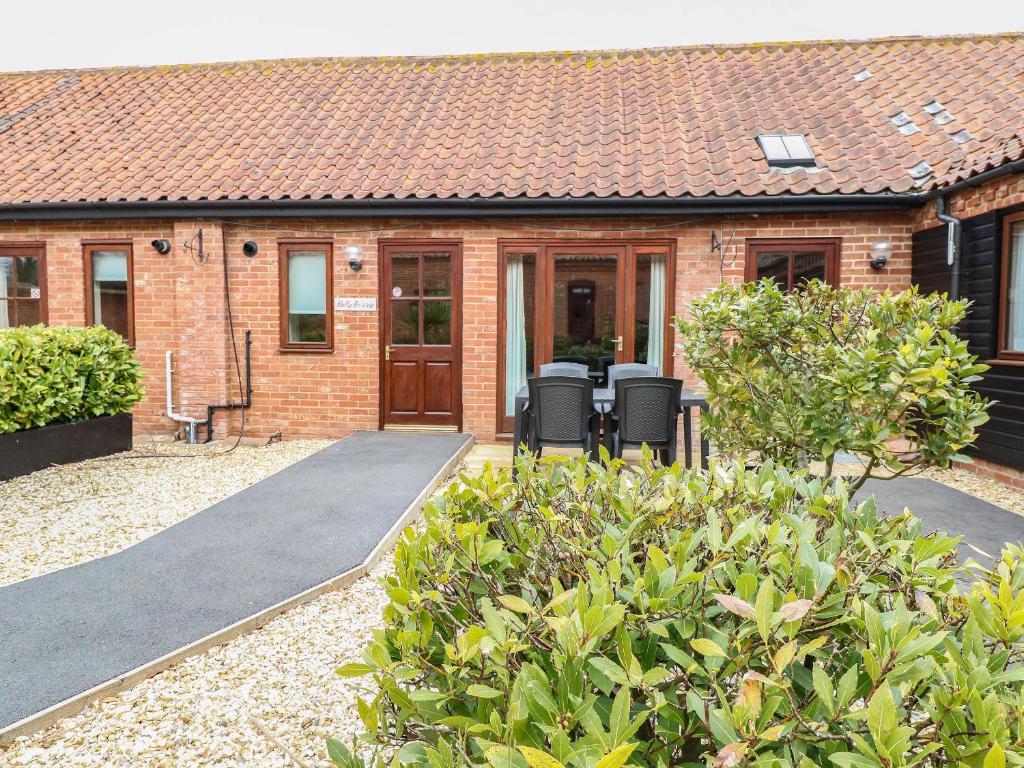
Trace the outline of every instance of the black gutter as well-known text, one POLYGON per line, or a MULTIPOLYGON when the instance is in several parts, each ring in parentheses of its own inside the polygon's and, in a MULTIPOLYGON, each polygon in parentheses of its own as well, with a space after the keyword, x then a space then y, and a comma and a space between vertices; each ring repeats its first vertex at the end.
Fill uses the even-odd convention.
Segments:
POLYGON ((964 189, 976 187, 993 180, 1011 174, 1024 172, 1024 158, 1017 160, 980 173, 963 180, 934 190, 927 194, 926 198, 936 198, 953 194, 964 189))
POLYGON ((844 212, 905 210, 918 207, 929 198, 925 193, 904 194, 826 194, 707 197, 636 197, 448 198, 277 200, 243 200, 70 202, 0 204, 0 221, 24 221, 236 217, 259 218, 338 217, 458 217, 462 218, 578 216, 665 216, 669 215, 844 212))

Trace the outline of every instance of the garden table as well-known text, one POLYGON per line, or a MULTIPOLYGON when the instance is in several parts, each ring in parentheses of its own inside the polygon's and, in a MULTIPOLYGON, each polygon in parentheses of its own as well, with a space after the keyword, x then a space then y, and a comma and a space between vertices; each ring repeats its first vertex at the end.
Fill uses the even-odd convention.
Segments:
MULTIPOLYGON (((680 412, 684 414, 683 430, 684 434, 684 449, 685 465, 689 468, 693 467, 692 444, 692 430, 691 409, 695 407, 706 412, 709 408, 706 398, 698 393, 684 388, 681 392, 680 412)), ((529 387, 523 386, 516 394, 514 405, 514 430, 513 461, 528 441, 529 419, 525 417, 525 411, 529 404, 529 387)), ((615 396, 614 388, 595 388, 593 397, 596 410, 603 415, 607 426, 608 415, 614 410, 615 396)), ((700 462, 702 468, 707 468, 709 449, 709 443, 702 433, 700 439, 700 462)))

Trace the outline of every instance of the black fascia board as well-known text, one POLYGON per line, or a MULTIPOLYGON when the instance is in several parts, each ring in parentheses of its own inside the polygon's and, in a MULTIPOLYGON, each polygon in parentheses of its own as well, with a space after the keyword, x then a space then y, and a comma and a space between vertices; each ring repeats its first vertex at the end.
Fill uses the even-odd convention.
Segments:
POLYGON ((238 200, 65 202, 0 204, 0 221, 211 218, 386 217, 448 217, 471 218, 496 217, 609 216, 655 216, 739 213, 892 211, 916 208, 923 203, 927 194, 831 194, 682 197, 625 197, 451 198, 413 198, 238 200))

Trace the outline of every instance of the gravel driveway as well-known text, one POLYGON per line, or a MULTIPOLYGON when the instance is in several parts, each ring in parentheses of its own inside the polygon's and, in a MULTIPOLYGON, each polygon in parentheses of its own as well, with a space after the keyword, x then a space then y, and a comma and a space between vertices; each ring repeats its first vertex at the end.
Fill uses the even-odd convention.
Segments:
POLYGON ((188 446, 165 443, 148 444, 137 452, 44 470, 0 484, 0 586, 117 552, 168 527, 327 446, 330 440, 301 440, 256 447, 244 445, 225 455, 226 445, 188 446), (149 451, 176 455, 172 458, 145 457, 149 451))

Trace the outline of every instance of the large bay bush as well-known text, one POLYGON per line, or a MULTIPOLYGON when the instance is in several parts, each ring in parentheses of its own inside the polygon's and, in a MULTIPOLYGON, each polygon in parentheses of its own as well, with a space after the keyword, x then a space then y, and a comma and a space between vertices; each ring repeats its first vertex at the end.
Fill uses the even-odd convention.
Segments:
POLYGON ((971 388, 988 366, 979 363, 954 331, 965 315, 967 301, 950 301, 945 295, 922 295, 915 289, 898 292, 837 288, 815 280, 795 291, 786 291, 768 280, 737 286, 719 286, 690 306, 687 319, 677 319, 684 359, 704 384, 711 409, 701 424, 719 450, 739 456, 768 458, 792 467, 820 460, 830 473, 837 453, 854 453, 863 459, 864 469, 854 488, 874 473, 886 477, 928 466, 947 467, 952 460, 969 460, 962 452, 976 439, 975 429, 987 420, 988 403, 971 388))
POLYGON ((335 764, 353 768, 366 760, 436 768, 471 765, 498 768, 596 768, 692 766, 965 766, 993 768, 1024 763, 1024 672, 1019 665, 1024 629, 1024 569, 1014 549, 970 590, 958 585, 954 538, 925 532, 911 515, 881 516, 870 501, 855 507, 842 485, 795 474, 770 462, 753 471, 738 465, 713 466, 710 472, 589 465, 583 458, 561 466, 525 458, 516 483, 504 469, 456 482, 426 511, 423 529, 406 531, 398 545, 383 626, 366 649, 363 661, 338 670, 342 675, 372 675, 380 693, 358 705, 366 733, 356 751, 334 740, 327 745, 335 764))
POLYGON ((132 350, 120 335, 103 327, 75 328, 39 326, 0 329, 0 434, 53 424, 119 414, 127 411, 142 397, 141 372, 132 350))

